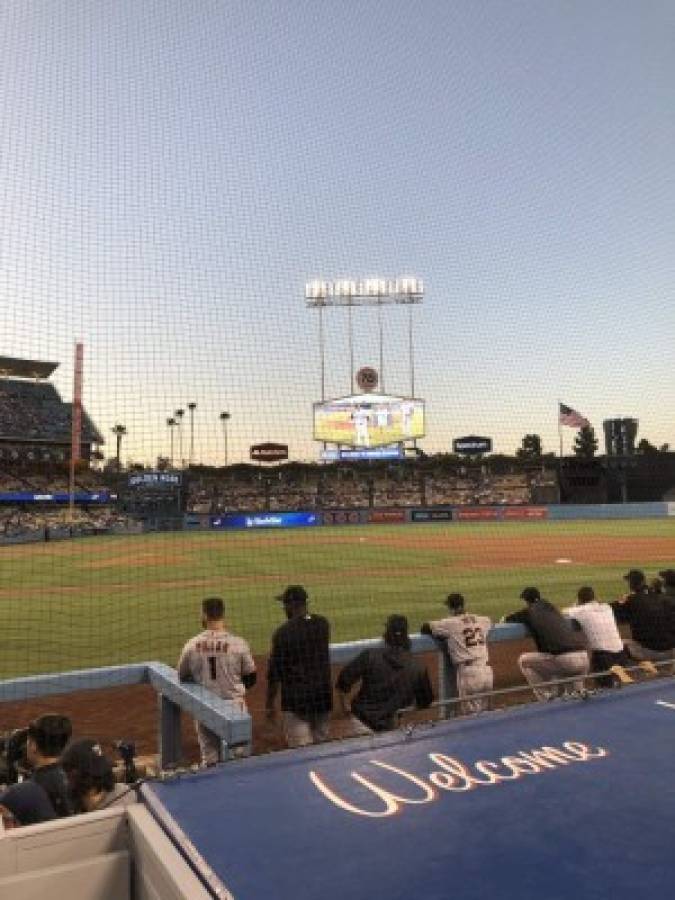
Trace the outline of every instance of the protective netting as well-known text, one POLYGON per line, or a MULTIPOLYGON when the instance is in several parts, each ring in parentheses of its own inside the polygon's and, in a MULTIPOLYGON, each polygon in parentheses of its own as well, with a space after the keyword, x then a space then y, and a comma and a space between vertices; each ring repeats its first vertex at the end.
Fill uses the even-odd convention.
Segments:
MULTIPOLYGON (((310 612, 327 617, 332 643, 380 637, 390 614, 406 616, 410 633, 443 615, 446 594, 461 591, 470 612, 498 619, 519 606, 522 587, 534 583, 557 605, 572 605, 578 588, 590 582, 603 600, 620 596, 627 568, 644 568, 650 578, 675 564, 673 419, 672 192, 672 59, 665 36, 670 10, 575 4, 575 15, 526 3, 517 9, 481 3, 447 8, 223 3, 63 3, 4 3, 0 21, 0 679, 157 660, 175 666, 186 641, 201 630, 203 598, 223 597, 225 626, 248 643, 259 673, 248 702, 260 748, 276 744, 264 725, 266 655, 285 608, 274 599, 290 584, 307 589, 310 612), (607 504, 629 504, 618 521, 591 522, 607 504), (75 386, 77 344, 82 345, 81 396, 75 386)), ((0 728, 22 724, 26 716, 68 708, 80 732, 133 733, 140 745, 152 745, 153 692, 140 686, 83 700, 43 699, 0 707, 0 728)), ((500 684, 519 679, 515 653, 500 649, 500 684)), ((27 689, 16 686, 3 695, 23 702, 27 689)), ((434 654, 425 661, 435 682, 434 654)))

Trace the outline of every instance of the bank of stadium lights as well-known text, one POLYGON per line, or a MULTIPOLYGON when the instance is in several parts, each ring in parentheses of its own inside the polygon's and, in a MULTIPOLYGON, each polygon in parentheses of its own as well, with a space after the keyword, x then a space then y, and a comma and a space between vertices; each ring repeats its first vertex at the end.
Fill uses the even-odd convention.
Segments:
POLYGON ((357 280, 353 279, 325 280, 313 280, 305 283, 305 298, 307 305, 311 307, 376 305, 387 304, 401 304, 405 305, 421 303, 424 295, 424 282, 413 276, 401 276, 394 279, 372 278, 357 280))
POLYGON ((334 280, 316 279, 305 283, 305 300, 307 307, 318 310, 321 400, 325 400, 325 357, 324 310, 333 307, 342 307, 347 309, 347 322, 349 366, 349 391, 354 394, 353 307, 377 307, 380 387, 384 392, 384 347, 382 307, 388 305, 405 305, 408 309, 408 331, 410 386, 410 397, 415 395, 415 373, 413 327, 413 306, 422 303, 424 295, 424 285, 423 280, 411 275, 403 275, 396 278, 369 277, 360 279, 349 278, 334 280))

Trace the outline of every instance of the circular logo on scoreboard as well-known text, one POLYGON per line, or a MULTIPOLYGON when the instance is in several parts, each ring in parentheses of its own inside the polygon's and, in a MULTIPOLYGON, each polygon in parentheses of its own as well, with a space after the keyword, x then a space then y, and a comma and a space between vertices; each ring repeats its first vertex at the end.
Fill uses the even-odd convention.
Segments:
POLYGON ((367 366, 359 369, 356 376, 357 386, 364 392, 368 393, 373 391, 377 388, 379 379, 377 371, 371 367, 367 366))

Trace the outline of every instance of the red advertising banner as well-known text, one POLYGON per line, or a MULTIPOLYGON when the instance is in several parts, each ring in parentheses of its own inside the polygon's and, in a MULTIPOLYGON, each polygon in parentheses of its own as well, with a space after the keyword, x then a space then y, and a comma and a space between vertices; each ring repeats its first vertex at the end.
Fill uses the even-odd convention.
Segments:
POLYGON ((83 362, 83 343, 76 343, 75 348, 74 379, 73 390, 72 413, 71 456, 73 463, 77 463, 80 459, 81 447, 82 415, 83 362))
POLYGON ((548 518, 548 509, 545 507, 524 506, 522 507, 504 507, 503 514, 504 519, 515 520, 521 520, 534 519, 539 520, 548 518))
POLYGON ((377 509, 371 511, 369 515, 369 521, 376 524, 403 523, 406 521, 406 514, 404 510, 398 509, 377 509))
POLYGON ((455 517, 457 520, 472 521, 495 521, 501 518, 501 509, 490 507, 475 507, 473 508, 460 508, 455 511, 455 517))

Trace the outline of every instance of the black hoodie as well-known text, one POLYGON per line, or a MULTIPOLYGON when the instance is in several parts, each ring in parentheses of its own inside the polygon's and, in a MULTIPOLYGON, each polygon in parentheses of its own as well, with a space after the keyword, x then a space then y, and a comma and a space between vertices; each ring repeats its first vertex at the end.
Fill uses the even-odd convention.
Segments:
POLYGON ((409 650, 390 646, 363 651, 340 672, 336 686, 341 693, 347 693, 357 681, 361 682, 359 690, 352 704, 352 713, 373 731, 385 731, 396 727, 395 712, 414 704, 419 708, 427 708, 433 699, 432 688, 425 668, 417 662, 409 650))

